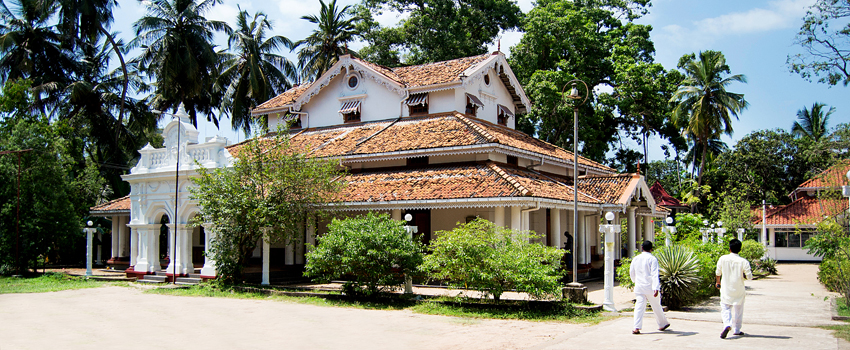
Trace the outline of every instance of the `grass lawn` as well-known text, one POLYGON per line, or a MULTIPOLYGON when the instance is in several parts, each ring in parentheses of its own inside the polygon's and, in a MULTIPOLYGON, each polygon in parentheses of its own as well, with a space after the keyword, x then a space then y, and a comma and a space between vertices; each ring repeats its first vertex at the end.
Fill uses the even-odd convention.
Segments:
POLYGON ((105 282, 90 280, 80 277, 71 276, 59 273, 48 273, 35 277, 0 277, 0 294, 11 293, 38 293, 77 289, 100 287, 109 282, 105 282))
POLYGON ((850 306, 848 306, 845 300, 845 298, 841 297, 837 298, 836 299, 837 312, 839 316, 845 316, 850 317, 850 306))
MULTIPOLYGON (((850 322, 842 325, 826 326, 821 326, 820 328, 826 329, 835 331, 832 333, 835 337, 850 341, 850 322)), ((850 316, 850 309, 845 302, 845 298, 841 297, 836 299, 837 312, 839 316, 850 316)))
POLYGON ((220 289, 212 285, 199 285, 186 288, 159 288, 147 290, 146 293, 168 295, 206 297, 220 297, 244 299, 256 299, 280 301, 323 306, 348 307, 352 308, 386 310, 410 310, 417 313, 449 316, 472 319, 506 319, 540 321, 554 321, 576 323, 597 323, 611 318, 601 316, 597 313, 574 309, 567 304, 554 304, 550 307, 540 308, 530 308, 527 303, 515 303, 509 306, 501 305, 475 304, 467 302, 463 303, 453 298, 444 298, 433 301, 423 302, 401 299, 385 299, 372 301, 364 300, 336 299, 329 299, 317 297, 298 297, 220 289))

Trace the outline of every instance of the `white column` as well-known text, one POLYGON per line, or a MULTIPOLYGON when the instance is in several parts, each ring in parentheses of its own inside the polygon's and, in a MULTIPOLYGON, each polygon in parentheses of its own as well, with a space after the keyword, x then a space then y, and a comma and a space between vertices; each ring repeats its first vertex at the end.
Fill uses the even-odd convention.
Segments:
POLYGON ((205 260, 203 268, 201 270, 201 276, 210 278, 215 277, 217 274, 215 266, 215 261, 210 255, 211 245, 215 235, 214 227, 210 224, 204 224, 205 239, 204 243, 205 249, 205 260))
MULTIPOLYGON (((308 252, 310 251, 309 244, 310 245, 315 245, 315 234, 316 218, 312 215, 308 215, 307 223, 306 228, 306 235, 305 240, 309 245, 307 246, 305 247, 305 251, 308 252)), ((399 217, 401 214, 399 209, 399 211, 399 217)))
POLYGON ((578 234, 574 235, 575 243, 576 247, 575 258, 576 264, 585 264, 585 247, 588 235, 586 225, 586 221, 583 213, 579 210, 578 221, 578 234))
POLYGON ((654 243, 655 237, 655 227, 653 223, 654 219, 655 218, 649 217, 645 217, 643 218, 644 222, 644 230, 643 230, 645 238, 644 239, 646 240, 654 243))
POLYGON ((628 231, 627 233, 628 243, 627 247, 628 257, 633 257, 635 248, 635 231, 636 224, 635 211, 636 207, 627 207, 627 227, 628 231))
POLYGON ((168 250, 167 255, 169 259, 169 263, 166 268, 166 274, 173 274, 175 275, 180 273, 179 270, 175 269, 176 259, 176 251, 174 241, 176 239, 177 235, 176 229, 174 224, 167 224, 169 231, 167 237, 167 243, 166 245, 168 250))
POLYGON ((560 225, 561 221, 561 209, 550 209, 550 226, 551 232, 549 232, 550 242, 552 247, 560 248, 561 244, 560 238, 562 233, 560 225))
MULTIPOLYGON (((622 243, 622 232, 620 231, 615 232, 614 240, 615 248, 613 252, 612 252, 615 259, 622 259, 622 249, 621 251, 622 243)), ((615 217, 613 224, 620 227, 622 221, 620 221, 622 213, 618 211, 618 212, 614 213, 615 217)), ((606 249, 608 241, 606 238, 606 249)))
POLYGON ((138 254, 139 236, 138 230, 134 230, 130 227, 128 227, 130 242, 130 266, 135 266, 137 262, 138 258, 138 254))
POLYGON ((511 208, 510 206, 511 214, 511 229, 519 231, 522 230, 522 222, 521 207, 519 206, 512 206, 511 208))
MULTIPOLYGON (((635 228, 636 234, 635 236, 636 246, 639 246, 645 240, 644 236, 643 227, 644 229, 643 221, 647 218, 640 216, 636 216, 635 228)), ((639 252, 641 251, 638 248, 634 248, 639 252)))
POLYGON ((121 235, 121 222, 123 217, 119 216, 113 216, 112 218, 111 251, 109 256, 111 260, 120 256, 120 247, 119 243, 121 235))
POLYGON ((499 227, 505 227, 505 207, 495 207, 494 210, 494 224, 499 227))
POLYGON ((192 237, 193 229, 191 226, 183 224, 178 230, 178 252, 180 253, 178 256, 178 271, 186 275, 194 273, 194 269, 192 253, 192 237))
POLYGON ((268 236, 267 232, 264 232, 264 236, 262 240, 262 280, 261 285, 269 285, 269 274, 270 252, 270 245, 268 240, 268 236))
POLYGON ((401 210, 399 209, 393 209, 391 212, 391 216, 393 220, 400 221, 402 220, 401 210))
POLYGON ((118 249, 118 257, 126 257, 130 255, 130 243, 129 239, 130 233, 130 228, 128 227, 130 216, 123 216, 125 217, 120 217, 121 219, 119 226, 118 249))
POLYGON ((305 240, 306 230, 306 226, 303 221, 299 226, 299 236, 295 244, 295 264, 302 265, 304 264, 305 240))
POLYGON ((285 250, 285 265, 294 265, 295 261, 295 243, 291 243, 286 245, 285 250))
POLYGON ((85 228, 87 242, 86 249, 86 276, 92 276, 92 255, 93 233, 94 229, 90 228, 85 228))
POLYGON ((134 266, 134 271, 141 272, 154 272, 160 270, 159 259, 159 245, 158 247, 159 229, 160 225, 152 224, 154 225, 138 225, 133 227, 134 230, 138 232, 138 255, 137 260, 134 266))
POLYGON ((527 211, 522 211, 521 209, 521 230, 526 231, 530 230, 531 226, 531 212, 527 211))

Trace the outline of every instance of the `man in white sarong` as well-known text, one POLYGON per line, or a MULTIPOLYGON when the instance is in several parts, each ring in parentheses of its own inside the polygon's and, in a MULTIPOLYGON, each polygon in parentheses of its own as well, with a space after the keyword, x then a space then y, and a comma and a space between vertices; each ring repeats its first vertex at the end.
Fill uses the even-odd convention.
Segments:
POLYGON ((643 318, 648 300, 652 308, 659 330, 662 331, 666 330, 670 325, 665 316, 660 301, 660 282, 658 262, 656 258, 650 253, 653 249, 653 244, 649 241, 645 241, 641 247, 643 252, 633 259, 630 266, 630 277, 634 284, 634 291, 636 299, 634 310, 634 327, 633 334, 639 334, 642 327, 643 318))
POLYGON ((720 300, 721 310, 721 315, 724 326, 720 336, 724 340, 731 329, 734 335, 743 336, 744 332, 741 332, 745 294, 744 278, 750 280, 753 278, 751 268, 749 262, 738 255, 742 247, 742 242, 737 239, 732 239, 729 243, 730 253, 721 257, 717 262, 716 271, 716 286, 721 292, 720 300))

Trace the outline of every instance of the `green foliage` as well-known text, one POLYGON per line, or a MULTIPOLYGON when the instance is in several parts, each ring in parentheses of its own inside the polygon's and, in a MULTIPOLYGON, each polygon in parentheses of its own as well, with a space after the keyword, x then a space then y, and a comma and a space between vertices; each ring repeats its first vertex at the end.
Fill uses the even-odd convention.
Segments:
POLYGON ((789 55, 786 61, 791 71, 800 75, 806 80, 833 85, 841 83, 846 87, 850 82, 850 73, 847 69, 846 51, 850 49, 847 45, 850 34, 850 25, 847 24, 847 20, 850 15, 850 5, 847 1, 829 0, 818 0, 809 9, 803 19, 803 23, 796 37, 796 43, 801 46, 804 52, 793 55, 789 55))
POLYGON ((759 260, 755 261, 755 265, 752 265, 755 270, 765 273, 773 275, 777 274, 776 264, 776 260, 771 258, 765 258, 767 259, 759 260))
POLYGON ((826 136, 828 132, 828 124, 830 115, 835 112, 835 107, 831 107, 827 109, 825 104, 817 102, 813 104, 811 109, 804 108, 797 111, 797 121, 794 122, 791 129, 792 134, 796 137, 807 138, 811 140, 818 140, 826 136))
POLYGON ((835 218, 829 217, 817 224, 817 233, 807 241, 805 247, 809 253, 815 256, 824 258, 819 269, 818 277, 822 284, 832 291, 838 292, 843 294, 846 300, 850 300, 850 235, 846 226, 840 225, 835 218))
POLYGON ((310 215, 327 216, 330 212, 316 205, 334 202, 337 195, 344 185, 337 179, 341 174, 333 161, 308 157, 305 151, 290 144, 288 131, 280 130, 273 135, 245 143, 236 152, 236 160, 232 168, 199 169, 199 176, 191 180, 197 185, 189 191, 202 209, 195 221, 197 225, 211 223, 216 236, 212 242, 211 253, 217 264, 217 271, 226 284, 238 281, 245 261, 265 232, 266 239, 273 244, 291 244, 303 237, 304 226, 310 215))
POLYGON ((369 45, 361 51, 366 59, 373 59, 375 63, 395 66, 402 62, 409 65, 441 61, 487 53, 487 45, 495 41, 500 32, 512 30, 520 25, 522 14, 520 9, 514 1, 506 0, 367 0, 356 10, 365 23, 359 26, 359 34, 369 45), (387 12, 398 14, 402 20, 394 27, 381 27, 373 17, 387 12))
POLYGON ((748 260, 751 266, 756 266, 756 262, 762 258, 766 252, 766 247, 759 242, 752 240, 744 240, 742 243, 742 248, 739 254, 742 257, 748 260))
POLYGON ((744 229, 744 238, 748 233, 754 235, 758 232, 753 226, 751 222, 751 208, 753 203, 746 198, 746 190, 739 187, 727 190, 714 197, 715 201, 712 206, 712 213, 715 218, 722 223, 722 227, 726 229, 726 237, 737 237, 737 229, 744 229))
POLYGON ((513 289, 519 292, 525 292, 535 298, 551 297, 559 294, 561 274, 559 270, 563 250, 529 242, 539 236, 528 232, 518 232, 498 226, 487 220, 479 218, 469 223, 463 224, 451 231, 439 231, 431 244, 431 254, 426 257, 420 269, 428 274, 431 279, 444 281, 453 287, 476 290, 486 295, 492 294, 497 302, 503 292, 513 289))
POLYGON ((699 272, 700 280, 693 295, 693 301, 702 300, 719 294, 715 286, 716 270, 716 265, 719 258, 724 255, 729 253, 728 244, 728 240, 724 239, 719 243, 690 240, 683 244, 693 250, 693 253, 699 264, 699 272))
POLYGON ((704 227, 703 220, 704 222, 704 217, 700 214, 683 213, 676 215, 675 220, 676 233, 673 238, 674 241, 698 241, 702 239, 702 235, 700 229, 704 227))
POLYGON ((15 293, 39 293, 78 289, 93 288, 104 286, 105 282, 90 280, 80 277, 76 277, 60 273, 48 273, 39 276, 30 278, 18 277, 0 277, 0 294, 15 293))
POLYGON ((659 182, 664 189, 672 196, 676 198, 681 198, 683 179, 688 179, 688 174, 684 171, 684 167, 676 161, 670 159, 661 161, 651 161, 644 170, 645 179, 648 186, 652 186, 655 182, 659 182))
POLYGON ((689 248, 679 245, 674 245, 670 247, 665 247, 655 252, 659 266, 659 274, 661 286, 662 303, 673 309, 680 308, 693 299, 701 281, 701 267, 699 261, 689 248))
POLYGON ((356 34, 355 29, 355 23, 357 19, 349 16, 350 5, 339 8, 336 0, 332 0, 326 4, 323 0, 319 0, 321 7, 319 14, 303 16, 300 18, 318 26, 308 37, 295 43, 295 47, 300 47, 298 54, 298 65, 301 77, 305 81, 313 81, 317 79, 333 65, 338 61, 340 56, 348 54, 357 55, 355 51, 349 49, 347 43, 353 41, 356 34))
POLYGON ((328 227, 329 232, 319 237, 317 246, 306 255, 307 262, 305 275, 321 282, 328 282, 332 280, 345 278, 350 279, 347 283, 346 291, 361 291, 365 286, 365 292, 370 295, 389 290, 404 284, 404 275, 411 275, 422 262, 422 245, 411 238, 405 229, 403 222, 393 220, 386 214, 375 214, 370 211, 367 215, 354 217, 341 220, 334 219, 328 227))
POLYGON ((631 258, 625 257, 620 260, 620 265, 616 269, 616 278, 619 283, 619 286, 626 288, 630 290, 634 288, 634 283, 631 279, 630 272, 631 258))

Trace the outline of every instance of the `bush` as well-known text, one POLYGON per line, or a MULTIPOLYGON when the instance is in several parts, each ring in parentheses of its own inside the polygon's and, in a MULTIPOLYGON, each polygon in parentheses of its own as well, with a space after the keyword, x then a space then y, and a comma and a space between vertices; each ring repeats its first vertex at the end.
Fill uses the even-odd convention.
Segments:
POLYGON ((775 259, 768 258, 763 260, 756 260, 754 266, 753 264, 755 270, 774 275, 777 274, 776 263, 775 259))
POLYGON ((393 220, 386 214, 377 215, 371 212, 366 215, 342 220, 334 219, 328 227, 329 232, 318 238, 318 243, 306 256, 307 261, 305 275, 321 282, 327 282, 335 279, 350 278, 344 289, 350 293, 358 293, 363 291, 370 295, 386 291, 390 288, 400 287, 404 282, 404 274, 413 273, 422 261, 422 245, 412 240, 400 221, 393 220))
POLYGON ((662 297, 662 303, 673 309, 680 308, 693 299, 695 292, 698 288, 701 281, 699 261, 694 256, 692 251, 686 247, 679 245, 674 245, 660 250, 655 254, 658 260, 662 297))
POLYGON ((559 270, 563 250, 529 242, 539 236, 526 232, 518 232, 498 226, 491 222, 479 218, 469 223, 463 224, 451 231, 440 231, 431 243, 432 254, 426 256, 420 269, 428 274, 429 278, 444 281, 453 287, 473 289, 485 295, 492 294, 497 302, 503 292, 513 289, 519 292, 525 292, 535 298, 541 298, 559 295, 561 274, 559 270))
POLYGON ((847 275, 845 277, 843 272, 850 271, 850 261, 831 258, 825 258, 819 266, 818 279, 828 290, 832 292, 843 293, 844 284, 846 280, 850 279, 847 275), (843 265, 839 269, 839 264, 843 265))
POLYGON ((761 259, 764 255, 766 251, 766 247, 762 244, 756 241, 752 240, 744 240, 742 243, 742 248, 739 254, 742 257, 748 260, 751 266, 756 266, 756 262, 761 259))
POLYGON ((630 277, 630 270, 631 258, 625 258, 620 259, 620 265, 616 269, 616 279, 619 283, 619 286, 632 290, 634 287, 634 283, 630 277))
POLYGON ((725 239, 720 243, 706 242, 691 240, 684 242, 684 245, 692 250, 695 258, 699 263, 699 274, 701 279, 696 290, 694 292, 693 301, 702 300, 719 294, 719 290, 715 289, 716 267, 718 259, 729 252, 728 243, 725 239))

